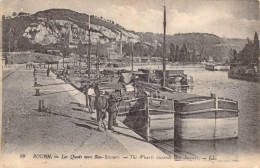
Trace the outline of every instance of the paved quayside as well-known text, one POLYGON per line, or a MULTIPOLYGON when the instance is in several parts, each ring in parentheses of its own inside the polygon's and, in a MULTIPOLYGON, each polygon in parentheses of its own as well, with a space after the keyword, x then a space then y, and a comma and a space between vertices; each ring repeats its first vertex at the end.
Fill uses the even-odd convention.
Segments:
POLYGON ((52 73, 48 78, 46 74, 46 69, 37 69, 37 80, 40 85, 40 96, 35 96, 33 70, 26 70, 24 65, 16 70, 3 80, 3 112, 2 116, 3 120, 2 128, 2 152, 6 154, 19 154, 23 153, 28 154, 47 153, 60 155, 61 154, 68 154, 111 155, 120 155, 124 156, 145 154, 144 155, 166 156, 161 151, 152 145, 144 141, 144 139, 129 129, 119 121, 119 127, 115 127, 115 132, 106 131, 102 132, 97 131, 97 125, 92 116, 85 107, 85 98, 84 93, 80 92, 70 85, 59 79, 52 73), (44 100, 44 105, 48 110, 45 112, 39 112, 38 109, 39 100, 44 100))

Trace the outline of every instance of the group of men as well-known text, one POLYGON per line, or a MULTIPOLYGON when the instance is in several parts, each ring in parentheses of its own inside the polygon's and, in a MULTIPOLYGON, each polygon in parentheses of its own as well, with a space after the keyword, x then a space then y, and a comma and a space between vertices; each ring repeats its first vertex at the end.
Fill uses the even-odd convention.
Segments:
POLYGON ((102 132, 106 130, 106 124, 105 119, 107 118, 106 113, 107 111, 109 115, 108 118, 108 129, 112 131, 114 131, 114 130, 113 126, 117 126, 116 117, 118 112, 118 108, 119 102, 117 99, 115 92, 108 95, 104 95, 100 94, 100 89, 99 91, 98 83, 96 83, 89 85, 86 89, 86 106, 88 106, 90 112, 93 113, 94 113, 94 108, 96 111, 96 118, 98 126, 98 130, 102 132))

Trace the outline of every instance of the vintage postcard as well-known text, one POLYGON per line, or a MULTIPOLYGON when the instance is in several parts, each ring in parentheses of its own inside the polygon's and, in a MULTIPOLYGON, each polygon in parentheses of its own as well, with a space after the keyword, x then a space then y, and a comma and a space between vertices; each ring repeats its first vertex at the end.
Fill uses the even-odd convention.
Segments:
POLYGON ((0 127, 1 133, 1 152, 0 167, 6 168, 65 167, 112 167, 220 167, 236 167, 255 168, 260 167, 259 129, 260 125, 260 105, 259 0, 1 0, 1 7, 1 99, 0 127))

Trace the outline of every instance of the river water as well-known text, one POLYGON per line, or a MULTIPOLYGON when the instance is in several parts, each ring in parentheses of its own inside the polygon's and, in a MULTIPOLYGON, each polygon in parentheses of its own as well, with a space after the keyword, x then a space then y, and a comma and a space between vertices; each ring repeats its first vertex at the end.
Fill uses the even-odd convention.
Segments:
MULTIPOLYGON (((171 149, 177 154, 177 158, 183 159, 195 156, 206 159, 212 159, 217 158, 217 160, 237 160, 241 156, 259 153, 259 135, 260 119, 259 115, 260 95, 260 84, 258 83, 232 79, 228 78, 228 73, 223 71, 208 71, 201 65, 194 65, 176 66, 167 65, 167 69, 183 70, 188 75, 193 77, 194 85, 192 89, 188 90, 188 92, 200 95, 207 96, 211 93, 215 93, 217 97, 223 97, 232 99, 238 101, 239 109, 239 134, 238 138, 234 139, 211 141, 185 141, 179 142, 170 141, 159 144, 164 148, 171 149)), ((162 66, 156 65, 150 65, 145 68, 162 69, 162 66)), ((135 70, 146 67, 143 65, 135 66, 135 70)))

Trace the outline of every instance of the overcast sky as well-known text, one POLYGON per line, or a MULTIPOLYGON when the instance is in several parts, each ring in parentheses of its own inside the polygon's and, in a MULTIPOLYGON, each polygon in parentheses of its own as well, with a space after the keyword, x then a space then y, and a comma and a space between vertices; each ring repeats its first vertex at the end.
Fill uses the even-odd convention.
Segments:
MULTIPOLYGON (((211 33, 215 34, 221 37, 236 38, 253 38, 254 33, 255 31, 259 32, 259 0, 166 0, 167 16, 167 34, 184 33, 194 32, 211 33)), ((10 15, 14 12, 20 12, 20 11, 32 13, 52 8, 64 8, 73 10, 81 13, 92 14, 99 16, 103 16, 103 18, 113 20, 128 29, 140 32, 149 32, 162 33, 163 29, 162 25, 163 19, 163 0, 3 0, 3 14, 10 15)))

